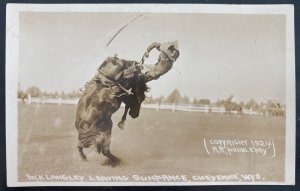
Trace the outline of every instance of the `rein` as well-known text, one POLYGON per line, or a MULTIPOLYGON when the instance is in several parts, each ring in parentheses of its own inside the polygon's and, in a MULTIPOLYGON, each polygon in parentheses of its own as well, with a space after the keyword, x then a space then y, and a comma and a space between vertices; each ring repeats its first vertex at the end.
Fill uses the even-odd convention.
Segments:
POLYGON ((128 90, 119 83, 115 78, 104 72, 99 69, 98 68, 98 72, 103 76, 109 80, 113 82, 123 90, 126 94, 131 95, 132 95, 132 92, 128 90))
MULTIPOLYGON (((144 59, 144 55, 141 60, 138 64, 136 64, 131 68, 130 68, 123 70, 116 75, 116 77, 114 77, 107 73, 103 71, 99 68, 98 69, 99 74, 100 74, 107 79, 111 81, 117 85, 119 87, 128 95, 133 95, 133 93, 129 90, 127 89, 118 82, 117 79, 119 79, 122 74, 125 75, 133 74, 134 72, 138 70, 142 70, 143 69, 144 59)), ((116 97, 120 97, 125 94, 124 93, 121 94, 116 97)))

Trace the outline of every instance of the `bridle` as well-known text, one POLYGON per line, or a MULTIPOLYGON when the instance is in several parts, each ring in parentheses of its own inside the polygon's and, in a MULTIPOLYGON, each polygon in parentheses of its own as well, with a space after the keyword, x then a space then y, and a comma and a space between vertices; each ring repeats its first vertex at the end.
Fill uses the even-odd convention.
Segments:
MULTIPOLYGON (((126 69, 121 71, 114 77, 105 72, 100 69, 102 68, 98 68, 98 71, 102 76, 116 84, 119 87, 125 92, 118 95, 116 95, 116 97, 120 97, 124 95, 133 95, 133 94, 129 88, 129 90, 127 89, 117 81, 124 72, 126 70, 130 71, 131 70, 132 72, 141 71, 143 69, 144 59, 144 55, 139 63, 135 62, 132 66, 126 69)), ((139 96, 135 96, 138 98, 138 99, 140 103, 140 99, 139 96)))

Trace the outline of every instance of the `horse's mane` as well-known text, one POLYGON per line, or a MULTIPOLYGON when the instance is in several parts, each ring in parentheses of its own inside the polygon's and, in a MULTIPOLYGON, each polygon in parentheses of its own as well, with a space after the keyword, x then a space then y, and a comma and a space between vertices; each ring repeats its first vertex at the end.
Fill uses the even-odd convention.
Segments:
POLYGON ((140 91, 147 92, 151 89, 150 88, 149 85, 148 87, 146 83, 145 76, 143 75, 141 76, 140 76, 138 80, 137 80, 139 88, 142 90, 140 91))

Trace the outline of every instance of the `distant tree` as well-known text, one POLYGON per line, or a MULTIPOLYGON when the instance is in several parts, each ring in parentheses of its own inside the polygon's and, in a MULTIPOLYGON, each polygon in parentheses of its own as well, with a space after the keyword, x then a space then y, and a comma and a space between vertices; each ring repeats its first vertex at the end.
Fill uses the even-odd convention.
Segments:
POLYGON ((26 93, 21 90, 18 90, 18 98, 20 98, 22 94, 24 94, 26 93))
POLYGON ((186 104, 190 104, 190 100, 188 96, 184 96, 182 99, 181 103, 186 104))
POLYGON ((79 91, 74 90, 71 92, 72 98, 80 98, 81 94, 81 92, 79 91))
POLYGON ((248 109, 252 109, 256 111, 256 110, 260 110, 258 109, 260 108, 258 103, 253 99, 250 100, 250 101, 245 104, 245 108, 248 109))
POLYGON ((21 99, 23 103, 24 102, 25 102, 26 99, 28 99, 28 95, 24 92, 22 90, 18 90, 18 99, 21 99))
POLYGON ((53 98, 53 92, 48 92, 47 95, 48 97, 53 98))
POLYGON ((152 94, 151 96, 147 97, 146 98, 143 103, 146 104, 151 104, 156 102, 153 100, 152 94))
POLYGON ((210 100, 208 99, 199 99, 198 103, 201 105, 210 105, 210 100))
POLYGON ((52 93, 51 92, 43 91, 42 94, 43 97, 51 97, 52 93))
POLYGON ((274 100, 275 101, 268 100, 268 102, 266 104, 266 108, 265 108, 269 115, 274 116, 284 116, 285 114, 285 106, 279 102, 274 100))
POLYGON ((226 112, 227 113, 231 113, 232 110, 234 110, 234 106, 235 106, 233 101, 232 100, 234 96, 232 95, 231 95, 225 100, 224 101, 223 107, 224 105, 226 112))
POLYGON ((26 94, 32 95, 30 96, 32 97, 40 97, 42 94, 41 90, 37 87, 36 86, 32 86, 30 87, 26 90, 26 94))
POLYGON ((173 90, 171 94, 167 97, 167 102, 171 103, 175 103, 176 104, 181 103, 179 102, 183 99, 182 98, 180 94, 178 89, 174 89, 176 90, 173 90))
POLYGON ((224 101, 222 100, 217 100, 215 104, 219 107, 223 106, 224 105, 224 101))
POLYGON ((239 104, 242 108, 245 106, 244 102, 241 101, 239 104))
POLYGON ((61 91, 60 93, 60 97, 64 99, 66 98, 66 95, 64 91, 61 91))
POLYGON ((58 98, 59 96, 59 94, 56 90, 53 95, 54 98, 58 98))
POLYGON ((162 104, 163 103, 165 99, 164 96, 160 96, 160 97, 155 99, 154 102, 162 104))
POLYGON ((195 97, 192 102, 192 104, 197 104, 197 99, 195 97))

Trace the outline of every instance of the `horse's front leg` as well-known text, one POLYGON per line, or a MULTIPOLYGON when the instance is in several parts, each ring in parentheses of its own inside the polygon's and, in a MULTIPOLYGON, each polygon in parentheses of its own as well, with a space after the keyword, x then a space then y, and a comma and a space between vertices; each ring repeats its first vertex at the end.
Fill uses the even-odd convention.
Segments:
POLYGON ((127 103, 125 106, 125 110, 121 120, 118 124, 118 126, 120 129, 124 129, 125 125, 125 123, 127 115, 129 109, 129 105, 127 103))

